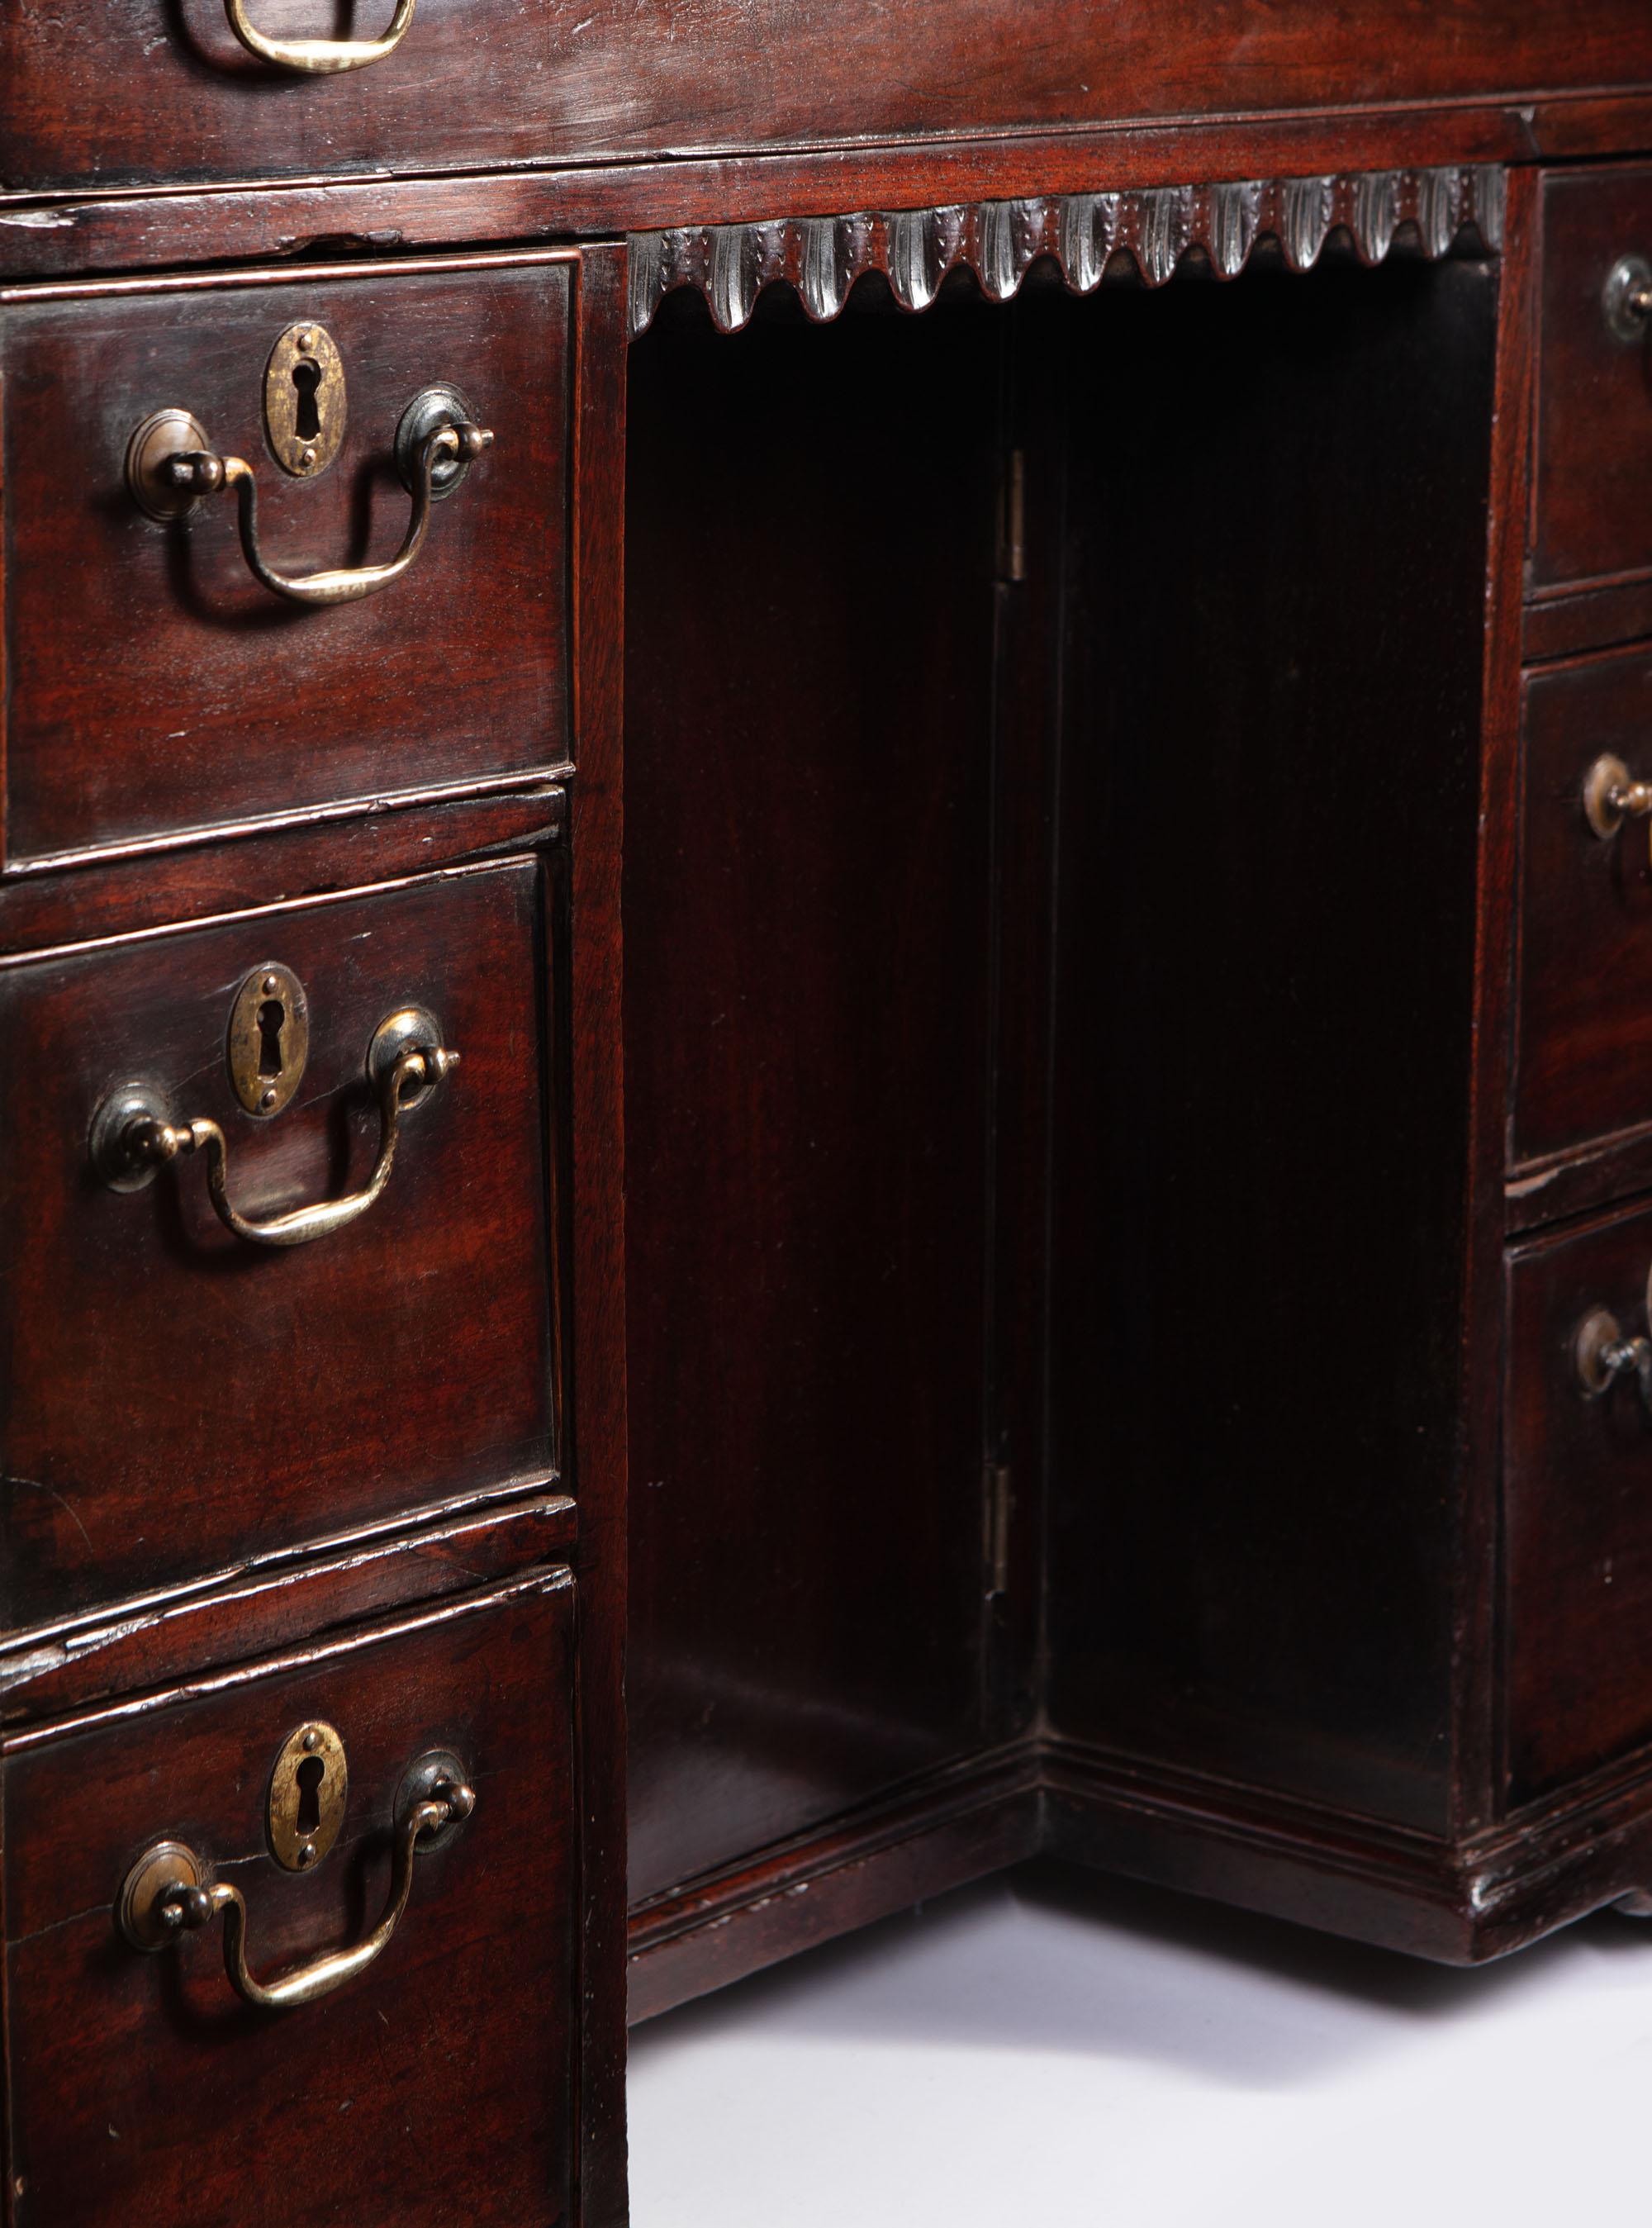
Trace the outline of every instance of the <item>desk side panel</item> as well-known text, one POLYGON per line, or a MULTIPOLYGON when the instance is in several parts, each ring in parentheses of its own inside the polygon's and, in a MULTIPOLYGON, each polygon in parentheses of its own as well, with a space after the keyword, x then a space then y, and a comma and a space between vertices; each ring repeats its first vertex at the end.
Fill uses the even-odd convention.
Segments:
POLYGON ((1454 1582, 1464 1470, 1460 1339, 1465 1237, 1481 664, 1496 266, 1399 265, 1106 298, 1073 309, 1066 736, 1057 1013, 1049 1713, 1058 1733, 1136 1759, 1434 1834, 1451 1817, 1454 1582))
POLYGON ((628 567, 625 1052, 631 1556, 630 1693, 632 1898, 644 1902, 813 1829, 980 1746, 985 1717, 983 1387, 988 1244, 993 469, 999 329, 979 304, 919 320, 871 314, 815 331, 791 303, 735 339, 719 338, 695 302, 632 350, 628 567))

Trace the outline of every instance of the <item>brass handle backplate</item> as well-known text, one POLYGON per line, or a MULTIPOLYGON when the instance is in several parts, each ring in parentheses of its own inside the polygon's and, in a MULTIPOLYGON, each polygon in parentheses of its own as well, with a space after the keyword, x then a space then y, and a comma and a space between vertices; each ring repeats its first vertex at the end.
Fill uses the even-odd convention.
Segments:
POLYGON ((247 1909, 240 1887, 212 1879, 208 1866, 193 1848, 174 1839, 158 1841, 144 1852, 128 1873, 118 1898, 117 1917, 125 1940, 140 1951, 160 1951, 223 1917, 225 1971, 238 1996, 259 2011, 278 2011, 314 2002, 352 1980, 383 1953, 401 1919, 410 1898, 415 1860, 422 1839, 427 1846, 471 1817, 477 1797, 456 1757, 437 1751, 416 1763, 404 1780, 397 1807, 393 1879, 384 1912, 373 1930, 349 1950, 328 1953, 285 1973, 260 1981, 249 1968, 247 1948, 247 1909))
POLYGON ((382 60, 394 52, 413 22, 418 0, 398 0, 392 21, 384 34, 376 39, 349 42, 322 39, 275 40, 259 31, 249 18, 245 0, 224 0, 229 26, 244 48, 259 59, 277 68, 303 75, 332 75, 355 70, 382 60))
POLYGON ((360 600, 392 585, 410 569, 424 546, 434 503, 453 491, 495 439, 491 431, 475 423, 466 400, 452 386, 439 382, 421 391, 404 412, 394 439, 398 469, 412 496, 412 517, 396 556, 381 564, 294 575, 280 571, 266 558, 259 534, 257 477, 241 458, 215 452, 202 425, 189 411, 173 406, 153 412, 135 430, 127 446, 125 474, 129 491, 138 506, 159 522, 187 519, 208 496, 234 490, 242 550, 250 572, 270 592, 304 605, 330 607, 360 600))
POLYGON ((439 1026, 426 1011, 407 1007, 389 1016, 375 1032, 368 1052, 367 1072, 378 1096, 381 1135, 377 1162, 366 1185, 350 1194, 257 1220, 242 1214, 227 1195, 227 1144, 220 1124, 206 1117, 175 1123, 161 1092, 142 1082, 124 1085, 106 1098, 94 1118, 90 1139, 93 1166, 111 1189, 130 1191, 145 1187, 162 1166, 195 1150, 207 1153, 208 1194, 220 1220, 245 1242, 272 1247, 291 1247, 329 1235, 358 1219, 375 1203, 389 1182, 405 1117, 425 1101, 459 1063, 459 1053, 441 1045, 439 1026))

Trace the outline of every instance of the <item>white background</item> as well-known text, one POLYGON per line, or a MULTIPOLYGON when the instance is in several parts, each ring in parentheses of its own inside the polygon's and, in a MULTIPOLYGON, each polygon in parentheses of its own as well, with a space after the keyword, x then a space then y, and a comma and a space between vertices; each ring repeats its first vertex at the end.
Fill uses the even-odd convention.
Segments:
POLYGON ((1606 1912, 1492 1969, 1452 1972, 1117 1880, 1043 1866, 941 1900, 635 2030, 630 2090, 634 2228, 1433 2228, 1494 2221, 1497 2228, 1652 2220, 1652 1926, 1606 1912))

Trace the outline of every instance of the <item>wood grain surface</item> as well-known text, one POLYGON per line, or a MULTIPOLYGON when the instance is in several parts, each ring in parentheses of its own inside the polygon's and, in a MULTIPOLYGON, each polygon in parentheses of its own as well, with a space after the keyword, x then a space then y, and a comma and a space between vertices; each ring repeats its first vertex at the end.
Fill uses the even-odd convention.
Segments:
MULTIPOLYGON (((1070 129, 1098 122, 1356 109, 1652 84, 1652 27, 1639 0, 1361 0, 1328 13, 1313 0, 1206 0, 1171 14, 1149 0, 1035 0, 1009 8, 1000 0, 889 0, 874 10, 855 0, 425 0, 402 46, 387 61, 331 80, 291 78, 253 61, 229 35, 219 0, 170 0, 159 15, 138 0, 67 12, 10 0, 0 12, 0 61, 9 86, 0 182, 19 190, 359 170, 501 168, 522 163, 791 148, 876 139, 959 139, 1017 129, 1070 129)), ((371 35, 387 21, 390 0, 256 0, 253 19, 274 35, 371 35)))
POLYGON ((1543 278, 1534 493, 1534 582, 1541 586, 1632 573, 1652 574, 1652 324, 1628 339, 1610 330, 1603 309, 1605 285, 1619 259, 1636 253, 1652 266, 1652 168, 1642 165, 1550 176, 1543 197, 1543 278))
POLYGON ((924 322, 858 318, 818 332, 783 318, 728 346, 692 304, 632 352, 628 538, 625 1032, 631 1526, 631 1887, 644 1897, 803 1828, 980 1742, 989 1071, 990 773, 998 326, 977 304, 924 322))
POLYGON ((515 1581, 224 1677, 12 1741, 3 1764, 12 2220, 65 2228, 189 2215, 207 2228, 266 2228, 415 2216, 502 2228, 549 2228, 567 2218, 578 2164, 573 2119, 577 1789, 572 1727, 573 1589, 567 1572, 515 1581), (422 1754, 438 1747, 457 1754, 478 1796, 474 1815, 451 1842, 419 1857, 409 1907, 378 1962, 350 1984, 312 2006, 275 2015, 245 2007, 228 1987, 220 1924, 157 1956, 136 1953, 117 1932, 113 1906, 129 1865, 155 1839, 182 1839, 247 1898, 249 1963, 259 1976, 351 1943, 375 1923, 387 1893, 389 1834, 404 1774, 422 1754), (350 1789, 342 1838, 311 1874, 284 1873, 267 1853, 264 1807, 272 1762, 290 1732, 312 1717, 331 1722, 345 1741, 350 1789))
POLYGON ((3 1557, 10 1623, 24 1627, 401 1511, 554 1468, 556 1327, 547 1228, 540 867, 529 861, 43 961, 0 976, 3 1123, 13 1143, 3 1215, 5 1323, 11 1359, 3 1557), (229 1194, 246 1213, 266 1214, 360 1186, 378 1152, 379 1115, 363 1075, 367 1046, 383 1016, 410 1002, 427 1006, 463 1060, 456 1073, 407 1118, 389 1188, 360 1221, 308 1245, 277 1251, 238 1240, 215 1218, 197 1161, 185 1158, 130 1195, 106 1189, 90 1164, 88 1129, 106 1092, 131 1077, 150 1079, 175 1098, 178 1117, 217 1119, 229 1136, 229 1194), (312 1049, 298 1101, 267 1123, 245 1114, 233 1093, 223 1047, 230 1004, 247 974, 273 958, 293 969, 310 996, 312 1049))
POLYGON ((178 296, 146 292, 11 309, 0 329, 6 439, 7 858, 27 859, 266 817, 303 806, 428 790, 556 765, 567 757, 567 537, 569 280, 565 261, 446 272, 312 272, 178 296), (334 609, 304 609, 274 596, 249 575, 230 496, 208 497, 189 520, 163 526, 140 512, 124 483, 127 441, 152 410, 176 405, 193 413, 221 453, 240 455, 256 469, 261 546, 288 573, 385 560, 400 547, 412 509, 393 454, 400 415, 421 388, 444 380, 459 387, 496 445, 435 508, 426 547, 407 575, 377 594, 334 609), (324 324, 343 356, 349 421, 339 463, 313 481, 288 478, 270 458, 263 423, 266 363, 280 333, 303 317, 324 324))
POLYGON ((1071 307, 1066 696, 1056 1015, 1048 1714, 1058 1732, 1142 1757, 1441 1833, 1455 1812, 1453 1582, 1463 1538, 1459 1336, 1464 1296, 1490 409, 1498 299, 1495 266, 1457 262, 1111 295, 1071 307))
POLYGON ((1652 1217, 1642 1208, 1515 1252, 1509 1270, 1506 1413, 1506 1611, 1508 1621, 1508 1776, 1511 1799, 1524 1802, 1652 1740, 1652 1666, 1642 1637, 1652 1606, 1652 1528, 1646 1491, 1652 1469, 1652 1422, 1630 1374, 1598 1399, 1586 1398, 1577 1377, 1572 1341, 1582 1319, 1596 1307, 1610 1309, 1628 1337, 1646 1334, 1648 1275, 1652 1270, 1652 1217))
POLYGON ((1513 1157, 1525 1163, 1652 1122, 1652 870, 1646 821, 1629 820, 1608 840, 1591 832, 1582 797, 1589 770, 1601 755, 1616 755, 1636 780, 1652 771, 1652 661, 1639 650, 1553 668, 1531 678, 1525 692, 1523 821, 1520 902, 1520 998, 1513 1157))

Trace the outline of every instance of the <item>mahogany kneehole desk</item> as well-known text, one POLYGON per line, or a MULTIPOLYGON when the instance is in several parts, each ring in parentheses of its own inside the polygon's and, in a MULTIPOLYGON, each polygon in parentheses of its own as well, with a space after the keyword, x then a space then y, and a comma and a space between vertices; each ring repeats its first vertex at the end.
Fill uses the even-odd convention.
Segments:
POLYGON ((1602 1905, 1652 1907, 1652 24, 1640 0, 1523 8, 1457 0, 1404 40, 1374 5, 1159 11, 983 1, 727 10, 310 0, 118 1, 66 17, 0 10, 1 1301, 7 1358, 0 1746, 7 2218, 14 2228, 118 2228, 186 2205, 200 2228, 432 2218, 485 2228, 621 2228, 625 2025, 926 1895, 1045 1850, 1459 1963, 1501 1956, 1602 1905), (307 2182, 274 2170, 298 2123, 314 2141, 307 2182))

